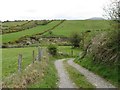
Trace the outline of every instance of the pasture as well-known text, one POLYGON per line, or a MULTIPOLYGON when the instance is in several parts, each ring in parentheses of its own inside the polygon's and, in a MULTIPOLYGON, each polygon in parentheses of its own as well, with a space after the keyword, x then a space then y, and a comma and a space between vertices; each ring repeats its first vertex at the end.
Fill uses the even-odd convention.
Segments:
MULTIPOLYGON (((3 78, 8 76, 12 74, 13 73, 17 72, 18 68, 18 55, 21 54, 23 55, 22 64, 22 69, 25 69, 28 65, 32 63, 32 51, 35 50, 35 54, 36 56, 38 52, 38 48, 36 47, 28 47, 26 48, 10 48, 2 49, 2 74, 3 78)), ((65 54, 71 55, 71 47, 69 46, 59 46, 58 48, 58 52, 61 52, 65 54)), ((73 51, 73 55, 76 56, 79 54, 80 50, 81 49, 74 49, 73 51)))
POLYGON ((29 21, 8 21, 10 22, 6 22, 2 23, 3 26, 8 27, 20 25, 27 23, 29 21))
MULTIPOLYGON (((69 37, 71 33, 76 32, 81 33, 79 32, 84 32, 88 30, 94 31, 98 30, 102 30, 107 29, 110 27, 109 22, 110 21, 98 20, 82 20, 84 21, 80 20, 74 20, 70 21, 72 20, 69 20, 65 21, 61 24, 52 30, 52 33, 55 35, 64 36, 69 37)), ((22 31, 17 32, 3 35, 2 36, 3 43, 7 43, 8 42, 17 40, 22 37, 27 36, 31 36, 41 32, 45 32, 44 31, 49 29, 53 27, 59 23, 61 21, 54 21, 46 25, 40 26, 35 27, 31 29, 29 29, 22 31)), ((50 32, 47 32, 43 35, 46 35, 50 32)))
MULTIPOLYGON (((2 50, 2 62, 0 61, 2 64, 1 68, 2 66, 2 75, 3 81, 8 82, 7 80, 11 77, 13 73, 16 73, 16 81, 12 84, 16 83, 17 79, 18 78, 23 81, 23 85, 25 79, 27 83, 27 79, 32 77, 32 80, 24 85, 26 87, 33 88, 56 87, 57 87, 58 77, 56 69, 54 65, 54 61, 63 58, 67 59, 68 58, 77 58, 75 59, 81 62, 79 62, 75 61, 79 64, 86 67, 88 66, 88 69, 94 72, 95 70, 95 73, 100 71, 100 74, 98 72, 98 75, 102 76, 106 76, 108 68, 101 70, 93 69, 96 67, 90 68, 89 67, 95 66, 93 64, 89 63, 93 58, 87 59, 89 58, 84 58, 82 62, 78 59, 84 54, 83 52, 88 44, 91 43, 92 39, 96 37, 93 36, 97 36, 105 31, 105 33, 112 29, 110 25, 109 21, 105 20, 57 20, 52 20, 52 22, 43 25, 37 24, 37 26, 32 27, 28 29, 25 29, 21 31, 13 32, 1 35, 0 36, 0 40, 3 44, 7 44, 8 46, 12 44, 14 48, 7 48, 5 47, 0 49, 1 52, 2 50), (33 61, 33 49, 35 52, 35 58, 38 54, 38 47, 34 47, 40 45, 45 50, 45 54, 43 55, 40 63, 38 62, 31 65, 30 65, 33 61), (73 47, 74 47, 70 41, 70 35, 74 33, 79 33, 79 34, 81 38, 79 38, 80 42, 79 41, 80 47, 72 48, 73 47), (47 52, 50 50, 46 50, 50 44, 54 44, 57 46, 56 51, 57 49, 57 54, 53 55, 47 52), (18 72, 18 55, 22 54, 22 72, 20 75, 18 72), (26 74, 26 66, 27 68, 29 64, 29 66, 33 66, 35 67, 30 67, 28 72, 26 74), (23 46, 20 46, 23 48, 15 48, 14 45, 18 46, 22 43, 23 46), (31 42, 33 43, 27 44, 23 42, 22 42, 22 40, 31 42), (21 42, 17 42, 18 39, 21 42), (101 72, 105 71, 102 74, 101 72), (37 72, 34 70, 38 70, 37 72), (37 77, 41 76, 40 77, 40 78, 37 77), (40 70, 41 72, 38 71, 40 70), (28 75, 30 74, 31 76, 28 75), (21 75, 23 76, 18 76, 21 75), (20 78, 23 77, 25 78, 20 78)), ((75 81, 73 80, 75 82, 80 85, 77 86, 84 84, 83 85, 85 88, 86 86, 82 81, 82 84, 79 84, 82 79, 83 79, 83 81, 87 82, 84 78, 80 77, 78 82, 76 77, 80 74, 78 72, 67 64, 65 62, 66 66, 64 66, 71 76, 69 77, 75 79, 75 81)), ((6 22, 6 25, 11 26, 21 25, 28 21, 23 22, 15 22, 9 23, 11 22, 6 22)), ((108 77, 107 80, 110 80, 116 83, 117 78, 109 79, 112 77, 108 77)), ((115 71, 108 75, 113 77, 116 75, 117 71, 115 71), (116 74, 111 74, 114 73, 116 74)), ((31 23, 27 24, 29 26, 33 25, 31 20, 31 23)), ((92 54, 86 54, 86 56, 92 54)), ((12 77, 10 80, 12 81, 12 77)), ((89 86, 92 87, 94 86, 89 86)))
MULTIPOLYGON (((92 31, 104 29, 108 29, 110 26, 108 21, 100 20, 74 20, 70 21, 72 20, 68 20, 66 21, 65 21, 61 24, 56 27, 56 28, 52 30, 53 35, 62 35, 66 37, 69 37, 72 32, 79 32, 77 33, 88 31, 86 30, 91 30, 92 34, 95 33, 92 31)), ((3 77, 9 76, 12 73, 17 71, 17 66, 18 54, 23 54, 23 64, 22 68, 24 68, 32 62, 32 50, 37 50, 37 48, 33 47, 29 47, 31 48, 18 48, 2 49, 3 54, 2 52, 3 62, 2 61, 3 68, 2 68, 3 73, 3 77), (11 68, 13 69, 10 69, 11 68)), ((29 35, 29 36, 34 35, 38 33, 42 32, 51 28, 61 22, 60 21, 60 20, 56 21, 53 21, 50 23, 46 25, 34 27, 34 28, 26 30, 13 33, 2 35, 2 39, 3 43, 9 42, 10 41, 14 41, 24 36, 29 35)), ((70 55, 71 53, 71 46, 60 46, 59 48, 58 46, 58 51, 61 52, 65 53, 70 55)), ((74 49, 73 52, 73 56, 75 56, 79 55, 80 49, 74 49)), ((48 32, 44 33, 47 35, 48 32)))
POLYGON ((10 21, 6 22, 2 22, 1 26, 2 24, 2 30, 8 31, 11 27, 14 27, 22 25, 28 23, 30 21, 10 21))
POLYGON ((84 32, 88 30, 91 30, 92 32, 98 30, 110 29, 109 28, 110 26, 109 21, 101 20, 67 20, 65 21, 60 25, 53 30, 52 33, 55 35, 59 35, 68 37, 72 34, 70 33, 76 32, 81 33, 79 32, 84 32))
POLYGON ((61 22, 59 21, 54 21, 46 25, 41 26, 41 25, 33 28, 22 31, 17 32, 13 33, 7 34, 2 35, 3 44, 4 43, 6 43, 10 41, 14 41, 19 39, 20 38, 24 36, 30 36, 35 35, 35 34, 44 32, 46 30, 51 29, 51 28, 61 22))
POLYGON ((3 78, 8 76, 12 74, 13 73, 17 72, 18 68, 18 55, 21 54, 23 55, 22 64, 22 69, 25 69, 28 65, 32 63, 32 51, 35 50, 35 56, 37 53, 37 48, 35 47, 30 47, 28 48, 8 48, 10 49, 6 48, 7 49, 2 49, 2 76, 3 78))

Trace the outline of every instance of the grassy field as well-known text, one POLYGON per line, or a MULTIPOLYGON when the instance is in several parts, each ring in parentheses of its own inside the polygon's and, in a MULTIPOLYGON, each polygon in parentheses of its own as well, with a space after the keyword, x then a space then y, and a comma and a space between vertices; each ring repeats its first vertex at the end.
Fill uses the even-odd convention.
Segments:
POLYGON ((109 22, 110 21, 100 20, 68 20, 66 21, 60 25, 52 31, 54 33, 52 34, 59 35, 67 36, 67 37, 71 35, 71 33, 76 32, 80 33, 81 32, 88 31, 86 30, 96 31, 94 30, 108 29, 110 27, 109 22))
MULTIPOLYGON (((2 51, 2 76, 5 77, 10 75, 15 72, 17 72, 18 57, 19 54, 22 54, 23 56, 22 69, 26 69, 24 68, 32 62, 32 51, 35 50, 35 54, 37 54, 37 47, 28 47, 26 48, 11 48, 1 49, 2 51)), ((59 52, 66 53, 70 55, 71 55, 71 51, 70 48, 72 47, 68 46, 59 46, 58 49, 59 52)), ((79 54, 80 50, 78 49, 73 49, 73 55, 76 56, 79 54)))
POLYGON ((35 50, 35 54, 37 54, 37 48, 33 47, 28 47, 30 48, 16 48, 2 49, 2 74, 3 78, 12 74, 13 73, 17 72, 18 64, 18 55, 21 54, 23 55, 22 68, 23 69, 25 69, 27 66, 28 65, 31 63, 32 63, 32 51, 35 50))
POLYGON ((2 29, 6 31, 7 30, 9 30, 9 28, 14 27, 25 24, 30 21, 10 21, 8 22, 3 22, 2 25, 2 29))
MULTIPOLYGON (((24 88, 55 88, 57 87, 57 83, 56 85, 58 77, 57 76, 57 72, 55 68, 54 63, 55 58, 49 56, 48 53, 47 53, 45 48, 43 48, 43 54, 44 58, 43 56, 40 62, 38 62, 38 61, 33 64, 32 64, 28 67, 27 68, 27 69, 22 71, 22 73, 17 73, 8 78, 5 78, 4 80, 3 87, 16 88, 21 88, 19 87, 24 88)), ((31 49, 30 47, 29 49, 31 49)), ((26 63, 25 61, 24 63, 26 63)))
MULTIPOLYGON (((96 32, 99 33, 98 31, 100 31, 101 32, 110 28, 109 21, 101 20, 68 20, 66 21, 65 21, 54 29, 52 30, 52 34, 58 36, 62 36, 69 37, 73 32, 77 32, 79 33, 84 32, 88 30, 92 31, 91 32, 87 37, 86 40, 90 40, 96 33, 96 32)), ((23 54, 22 69, 25 69, 28 65, 32 63, 32 51, 35 50, 35 56, 37 53, 37 48, 35 47, 28 47, 26 48, 12 48, 0 49, 2 52, 2 75, 3 79, 10 76, 12 74, 17 72, 18 65, 17 67, 18 59, 18 54, 23 54)), ((20 38, 28 35, 29 36, 44 32, 44 31, 50 29, 62 21, 57 20, 59 21, 51 21, 53 22, 46 24, 48 25, 37 26, 33 28, 18 32, 1 35, 0 34, 0 38, 4 44, 10 41, 14 41, 19 39, 20 38)), ((96 73, 102 76, 116 85, 117 84, 118 84, 117 80, 118 76, 116 76, 117 74, 117 70, 111 67, 112 68, 105 67, 102 65, 95 65, 89 60, 88 59, 90 58, 83 58, 85 59, 81 61, 83 62, 76 62, 83 66, 96 73), (113 72, 110 72, 110 70, 113 70, 113 72), (92 66, 94 65, 95 67, 92 66)), ((39 88, 50 87, 55 88, 57 87, 56 83, 57 81, 57 77, 55 68, 53 64, 54 60, 53 61, 49 61, 48 67, 47 65, 44 71, 43 69, 45 77, 39 80, 33 84, 33 83, 30 85, 27 86, 31 88, 37 87, 39 88), (49 79, 49 83, 48 81, 49 79)), ((76 57, 80 54, 81 50, 80 48, 72 49, 71 50, 71 46, 58 46, 58 52, 63 52, 61 53, 66 54, 71 57, 76 57), (72 53, 73 51, 73 55, 72 53)), ((80 74, 78 78, 76 78, 78 75, 77 71, 68 65, 66 65, 66 67, 70 74, 70 77, 73 77, 77 85, 81 85, 81 78, 84 82, 84 78, 82 78, 82 74, 81 76, 80 74)), ((11 23, 9 22, 5 25, 12 26, 14 23, 14 25, 23 24, 23 22, 13 22, 11 23)), ((91 85, 87 84, 89 89, 91 87, 92 87, 91 85)), ((63 57, 61 57, 57 56, 57 57, 62 58, 66 58, 63 54, 63 57)), ((49 35, 49 32, 48 32, 43 35, 49 35)), ((85 87, 84 85, 82 86, 78 86, 81 87, 85 87)), ((56 56, 55 59, 57 59, 56 56)), ((48 63, 47 60, 46 63, 48 63)), ((37 66, 39 65, 37 64, 36 64, 37 66)), ((85 41, 87 42, 89 41, 85 41)), ((36 69, 36 66, 35 67, 36 69)))
MULTIPOLYGON (((95 30, 108 29, 110 26, 108 21, 100 20, 74 20, 70 21, 72 20, 69 20, 65 21, 60 25, 52 31, 54 35, 60 35, 67 36, 67 37, 71 35, 71 33, 76 32, 84 32, 88 30, 95 31, 95 30)), ((24 36, 28 35, 30 36, 44 31, 51 28, 60 22, 61 21, 54 21, 52 22, 47 25, 42 26, 38 26, 34 28, 18 32, 14 33, 13 33, 2 35, 3 43, 9 42, 10 41, 14 41, 24 36)), ((49 33, 44 33, 47 34, 49 33)))
POLYGON ((80 48, 71 49, 71 46, 59 46, 58 48, 58 52, 60 52, 70 55, 70 56, 74 56, 74 57, 78 56, 81 51, 80 48), (72 49, 73 51, 73 55, 72 54, 72 49))
POLYGON ((3 26, 7 26, 8 27, 20 25, 27 23, 29 21, 9 21, 11 22, 6 22, 2 23, 3 26))
POLYGON ((11 41, 14 41, 24 36, 29 35, 29 36, 42 32, 51 28, 61 22, 59 21, 54 21, 46 25, 42 26, 38 26, 31 29, 26 30, 18 32, 8 34, 2 35, 3 44, 4 43, 11 41))

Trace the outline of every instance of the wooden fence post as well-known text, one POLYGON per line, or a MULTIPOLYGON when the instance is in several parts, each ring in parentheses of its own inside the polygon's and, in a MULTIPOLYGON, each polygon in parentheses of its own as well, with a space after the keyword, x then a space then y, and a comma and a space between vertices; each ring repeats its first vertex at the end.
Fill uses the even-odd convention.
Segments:
POLYGON ((35 53, 33 49, 33 64, 35 60, 35 53))
POLYGON ((39 62, 41 60, 42 56, 42 48, 38 47, 38 58, 37 58, 39 62))
POLYGON ((22 58, 22 54, 19 54, 18 59, 18 72, 21 72, 21 68, 22 58))
POLYGON ((40 61, 42 58, 42 49, 41 47, 40 54, 40 61))
POLYGON ((38 62, 40 59, 40 47, 38 47, 38 62))

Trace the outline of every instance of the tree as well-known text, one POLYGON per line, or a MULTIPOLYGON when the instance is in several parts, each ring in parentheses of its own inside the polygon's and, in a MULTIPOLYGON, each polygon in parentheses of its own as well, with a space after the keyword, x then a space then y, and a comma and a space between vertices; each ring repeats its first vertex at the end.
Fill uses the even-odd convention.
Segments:
POLYGON ((120 0, 113 0, 115 1, 111 1, 111 3, 105 7, 104 6, 104 10, 106 14, 104 16, 111 20, 118 21, 116 22, 120 23, 120 0))
POLYGON ((57 55, 57 46, 53 44, 51 44, 46 48, 48 48, 48 52, 52 55, 54 56, 57 55))
MULTIPOLYGON (((120 40, 120 0, 113 0, 109 5, 104 8, 106 14, 104 15, 108 17, 107 18, 115 21, 117 23, 113 23, 116 24, 114 25, 118 27, 114 29, 116 30, 112 31, 112 33, 110 33, 114 35, 112 36, 114 40, 112 41, 115 43, 114 41, 116 38, 116 43, 118 43, 117 47, 118 46, 119 46, 120 40), (117 32, 117 33, 116 34, 116 32, 117 32)), ((119 48, 120 50, 120 47, 117 48, 119 48)), ((112 45, 113 45, 113 44, 112 43, 112 45)))
POLYGON ((105 15, 107 18, 113 21, 115 21, 111 23, 113 28, 115 29, 109 32, 108 33, 109 37, 108 35, 108 39, 106 45, 109 51, 110 49, 113 50, 113 53, 116 53, 116 61, 115 59, 114 62, 117 62, 118 58, 117 60, 117 57, 119 57, 120 49, 120 0, 114 0, 110 2, 110 4, 105 7, 104 10, 106 14, 105 15))
POLYGON ((54 33, 50 30, 49 33, 50 36, 54 33))
POLYGON ((81 35, 77 33, 72 33, 70 39, 70 41, 73 47, 76 48, 74 47, 79 47, 80 46, 80 42, 82 39, 81 40, 81 35))

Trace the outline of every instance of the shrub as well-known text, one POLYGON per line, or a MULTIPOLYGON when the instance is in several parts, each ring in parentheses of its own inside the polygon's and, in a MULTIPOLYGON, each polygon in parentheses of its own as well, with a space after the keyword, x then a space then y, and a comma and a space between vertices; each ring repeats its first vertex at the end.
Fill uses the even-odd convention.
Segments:
MULTIPOLYGON (((8 45, 2 45, 2 48, 8 48, 8 45)), ((0 47, 1 47, 1 46, 0 45, 0 47)))
POLYGON ((48 51, 50 54, 54 56, 57 55, 57 46, 52 44, 51 43, 48 47, 48 51))
POLYGON ((48 23, 47 20, 43 20, 42 23, 42 25, 46 25, 48 23))
POLYGON ((81 40, 81 35, 77 33, 72 33, 70 39, 70 41, 73 47, 76 48, 74 47, 79 47, 80 46, 80 42, 82 39, 81 40))

